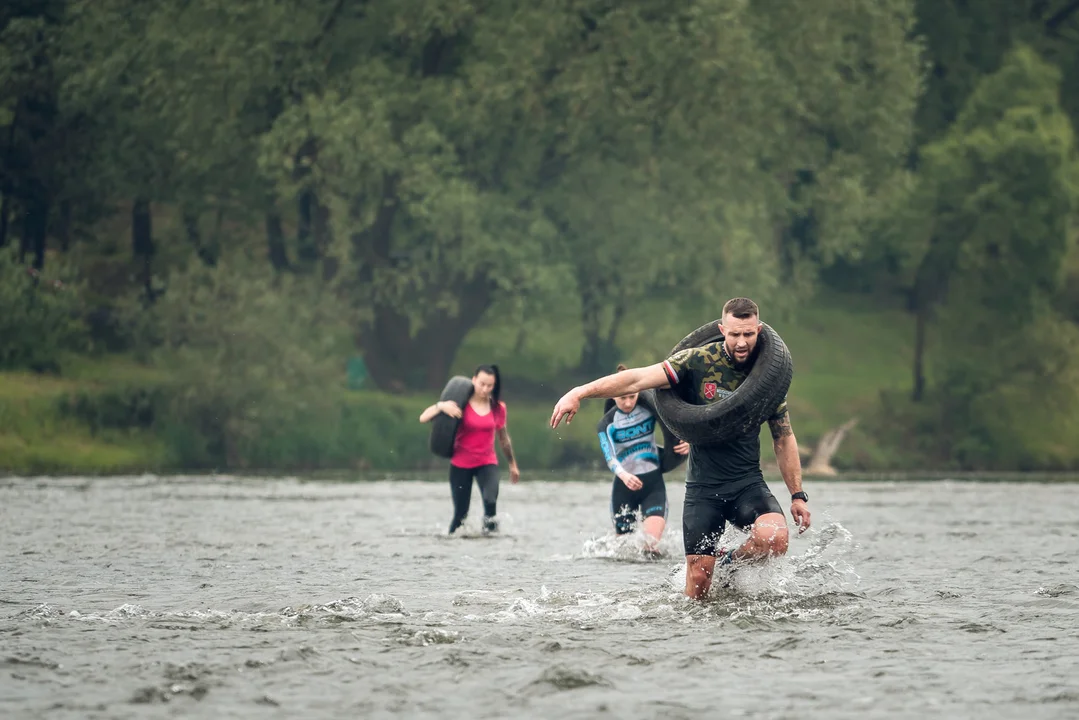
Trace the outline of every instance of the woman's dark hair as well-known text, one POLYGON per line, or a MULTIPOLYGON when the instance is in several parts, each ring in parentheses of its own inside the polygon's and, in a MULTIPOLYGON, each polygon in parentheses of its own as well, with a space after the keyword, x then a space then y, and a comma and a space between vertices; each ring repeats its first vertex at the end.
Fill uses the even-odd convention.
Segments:
POLYGON ((492 375, 495 379, 494 387, 491 393, 491 397, 492 407, 497 407, 500 401, 501 382, 499 370, 497 364, 485 364, 477 367, 474 373, 474 377, 481 372, 492 375))

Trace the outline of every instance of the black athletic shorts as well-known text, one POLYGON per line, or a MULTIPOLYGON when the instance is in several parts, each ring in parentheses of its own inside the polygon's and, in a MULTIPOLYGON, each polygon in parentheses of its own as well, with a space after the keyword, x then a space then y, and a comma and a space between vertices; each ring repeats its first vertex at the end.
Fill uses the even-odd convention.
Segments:
POLYGON ((745 481, 737 481, 718 488, 687 484, 683 515, 683 535, 685 555, 715 556, 717 551, 716 545, 728 522, 743 530, 749 527, 762 515, 769 513, 783 514, 783 510, 763 479, 753 478, 745 481))
POLYGON ((621 479, 614 477, 612 488, 610 510, 617 534, 626 534, 632 532, 636 521, 635 513, 639 511, 642 517, 659 516, 666 518, 668 507, 666 491, 662 473, 657 470, 637 476, 642 482, 642 487, 635 491, 629 489, 621 479))

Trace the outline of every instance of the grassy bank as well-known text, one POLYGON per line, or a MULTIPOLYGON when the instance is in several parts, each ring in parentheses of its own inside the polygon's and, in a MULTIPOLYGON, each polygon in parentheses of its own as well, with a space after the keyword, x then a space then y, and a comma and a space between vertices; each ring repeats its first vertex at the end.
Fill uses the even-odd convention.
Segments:
MULTIPOLYGON (((195 459, 189 429, 171 426, 157 401, 169 379, 126 358, 71 358, 59 377, 0 372, 0 469, 17 473, 103 473, 222 469, 195 459)), ((795 376, 789 399, 795 429, 803 445, 812 446, 826 430, 873 410, 882 390, 903 388, 909 381, 910 320, 900 311, 834 297, 826 298, 792 317, 766 318, 782 333, 795 359, 795 376)), ((576 381, 571 370, 581 350, 575 307, 552 308, 545 318, 530 322, 522 343, 518 326, 507 321, 486 323, 469 337, 458 356, 455 370, 467 374, 476 363, 497 360, 506 370, 509 426, 522 467, 539 469, 599 464, 593 430, 602 403, 587 402, 576 422, 553 433, 547 426, 553 400, 576 381), (530 387, 529 398, 513 397, 514 383, 530 387)), ((427 428, 415 421, 423 407, 434 400, 427 396, 394 396, 371 391, 342 391, 333 410, 288 428, 268 428, 245 449, 251 468, 294 470, 329 468, 406 469, 440 465, 426 449, 427 428)), ((630 363, 649 363, 661 358, 689 330, 711 319, 713 313, 653 304, 622 325, 618 341, 630 363)), ((866 432, 855 432, 841 449, 835 463, 842 467, 881 469, 893 466, 891 453, 866 432)), ((771 460, 770 443, 763 442, 765 463, 771 460)))
POLYGON ((64 410, 65 402, 76 393, 100 391, 108 387, 108 376, 121 370, 127 363, 116 361, 100 365, 98 378, 60 378, 22 373, 0 373, 0 470, 25 474, 73 473, 92 474, 130 472, 163 467, 169 463, 166 444, 151 431, 138 428, 97 430, 64 410))
MULTIPOLYGON (((95 362, 80 361, 77 377, 51 377, 20 373, 0 373, 0 471, 18 474, 102 474, 227 469, 193 460, 191 432, 168 424, 167 418, 151 418, 143 428, 138 421, 139 404, 152 396, 164 379, 123 359, 110 358, 95 362)), ((428 427, 416 421, 423 408, 432 401, 430 397, 389 395, 371 391, 343 391, 332 415, 315 417, 295 427, 272 429, 245 449, 250 466, 236 469, 304 470, 323 469, 397 469, 435 467, 445 462, 427 452, 428 427)), ((595 465, 599 460, 593 430, 600 406, 587 407, 573 424, 553 432, 547 426, 551 405, 538 402, 518 402, 510 404, 509 427, 521 466, 536 469, 595 465)))

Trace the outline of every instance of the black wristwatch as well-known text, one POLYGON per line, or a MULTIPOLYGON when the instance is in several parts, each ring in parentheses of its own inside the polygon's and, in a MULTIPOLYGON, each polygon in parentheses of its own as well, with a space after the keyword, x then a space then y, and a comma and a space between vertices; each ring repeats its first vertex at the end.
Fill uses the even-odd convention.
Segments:
POLYGON ((791 495, 791 501, 797 500, 801 500, 808 503, 808 495, 804 491, 800 491, 791 495))

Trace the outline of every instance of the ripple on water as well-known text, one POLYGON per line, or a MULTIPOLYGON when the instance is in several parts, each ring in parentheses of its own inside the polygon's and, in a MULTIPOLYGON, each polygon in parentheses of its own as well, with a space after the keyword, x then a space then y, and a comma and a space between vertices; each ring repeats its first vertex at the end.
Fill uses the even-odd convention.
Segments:
POLYGON ((580 668, 574 668, 562 666, 554 666, 546 669, 530 684, 530 688, 539 688, 545 691, 567 691, 590 686, 613 687, 611 681, 599 674, 580 668))
MULTIPOLYGON (((452 717, 580 717, 793 716, 813 720, 852 716, 1075 717, 1079 591, 1067 560, 1079 554, 1079 536, 1068 523, 1079 515, 1079 494, 1041 486, 815 483, 816 526, 792 539, 788 555, 764 567, 743 566, 718 582, 703 603, 686 600, 680 530, 680 484, 671 482, 672 514, 659 559, 648 555, 639 535, 613 536, 605 513, 610 488, 587 482, 505 484, 499 502, 506 511, 502 537, 483 538, 475 512, 463 537, 445 537, 449 494, 441 473, 437 483, 401 482, 334 484, 223 478, 46 479, 0 485, 5 565, 0 575, 0 627, 4 717, 186 715, 257 718, 276 706, 289 716, 452 717), (1053 547, 1047 558, 1044 534, 1029 530, 1053 506, 1053 547), (801 682, 760 682, 794 666, 801 682)), ((722 541, 734 544, 745 535, 731 529, 722 541)))
POLYGON ((35 622, 45 620, 47 625, 67 620, 86 623, 121 624, 142 620, 151 621, 153 626, 160 629, 193 630, 208 628, 223 629, 237 625, 250 626, 292 626, 331 625, 362 620, 379 623, 397 623, 411 615, 400 600, 390 595, 373 594, 364 598, 350 597, 323 604, 283 608, 279 611, 197 610, 155 611, 136 604, 124 604, 104 613, 84 613, 77 610, 67 611, 47 603, 17 613, 10 618, 18 624, 22 621, 35 622), (176 623, 176 619, 188 622, 176 623))

